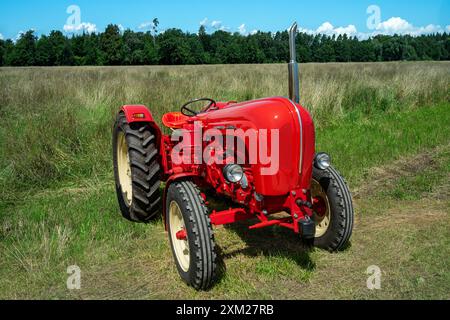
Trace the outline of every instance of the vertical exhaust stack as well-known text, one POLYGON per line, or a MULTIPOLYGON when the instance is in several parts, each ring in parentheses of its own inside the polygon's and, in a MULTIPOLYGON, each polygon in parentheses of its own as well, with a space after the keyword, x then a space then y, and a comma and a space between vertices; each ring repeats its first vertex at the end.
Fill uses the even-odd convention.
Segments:
POLYGON ((298 68, 298 64, 296 60, 296 44, 297 24, 295 21, 289 29, 289 43, 290 59, 288 67, 289 73, 289 98, 293 101, 298 104, 300 102, 299 83, 298 68))

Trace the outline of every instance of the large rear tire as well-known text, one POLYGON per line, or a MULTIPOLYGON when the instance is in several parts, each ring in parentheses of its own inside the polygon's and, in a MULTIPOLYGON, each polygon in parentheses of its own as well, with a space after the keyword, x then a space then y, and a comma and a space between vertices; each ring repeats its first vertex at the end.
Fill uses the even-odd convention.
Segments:
POLYGON ((208 214, 208 210, 202 197, 196 185, 189 181, 172 182, 167 192, 166 205, 166 217, 171 247, 178 271, 182 279, 189 285, 198 290, 205 290, 211 287, 215 280, 217 267, 216 260, 217 256, 211 222, 208 214))
POLYGON ((325 170, 320 170, 314 167, 313 176, 311 187, 311 193, 314 200, 313 211, 314 211, 313 218, 316 224, 316 234, 314 240, 314 246, 330 251, 338 251, 344 248, 350 239, 353 230, 354 214, 351 195, 345 180, 332 166, 325 170))
POLYGON ((113 155, 115 182, 117 196, 121 212, 126 219, 136 222, 147 222, 156 217, 160 211, 161 202, 160 183, 161 168, 159 162, 159 153, 156 144, 156 136, 149 125, 145 123, 128 123, 124 113, 120 112, 117 117, 113 131, 113 155))

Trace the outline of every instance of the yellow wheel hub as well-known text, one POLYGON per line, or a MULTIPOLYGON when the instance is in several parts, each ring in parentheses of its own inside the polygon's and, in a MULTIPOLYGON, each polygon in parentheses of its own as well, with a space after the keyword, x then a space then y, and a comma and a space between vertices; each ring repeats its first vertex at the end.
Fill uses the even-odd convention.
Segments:
POLYGON ((124 199, 128 206, 131 206, 133 194, 132 191, 132 176, 130 162, 129 158, 128 147, 125 136, 124 132, 119 132, 117 142, 117 162, 119 181, 123 196, 123 200, 124 199))
POLYGON ((186 233, 186 229, 184 221, 181 210, 178 204, 174 201, 171 201, 169 208, 169 223, 170 229, 169 231, 174 251, 178 262, 184 272, 186 272, 189 270, 190 260, 190 255, 188 238, 186 233), (181 232, 185 236, 180 237, 181 232))
POLYGON ((317 238, 323 236, 327 231, 330 225, 331 221, 330 206, 327 194, 325 192, 319 182, 313 179, 311 183, 311 194, 312 198, 321 201, 324 208, 323 212, 314 212, 313 217, 314 222, 315 220, 316 226, 316 232, 315 237, 317 238))

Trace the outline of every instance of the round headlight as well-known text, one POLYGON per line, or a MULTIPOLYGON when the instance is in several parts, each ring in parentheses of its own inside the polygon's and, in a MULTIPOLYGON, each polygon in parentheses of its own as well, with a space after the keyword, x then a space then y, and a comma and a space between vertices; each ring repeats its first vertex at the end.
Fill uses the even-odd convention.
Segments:
POLYGON ((227 181, 231 182, 232 183, 236 183, 242 180, 244 173, 243 169, 240 165, 234 164, 229 164, 231 165, 226 165, 223 170, 224 175, 227 181))
POLYGON ((321 170, 325 170, 330 167, 331 163, 331 157, 326 153, 318 153, 315 158, 314 165, 315 163, 316 168, 320 169, 321 170))

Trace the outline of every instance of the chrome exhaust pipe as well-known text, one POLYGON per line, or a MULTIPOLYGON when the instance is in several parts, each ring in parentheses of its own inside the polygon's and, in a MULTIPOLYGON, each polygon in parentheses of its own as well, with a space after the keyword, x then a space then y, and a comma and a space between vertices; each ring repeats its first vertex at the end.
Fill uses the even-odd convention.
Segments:
POLYGON ((296 44, 297 24, 295 21, 289 29, 289 43, 290 59, 288 67, 289 79, 289 98, 296 103, 300 103, 299 82, 298 68, 298 64, 296 60, 296 44))

